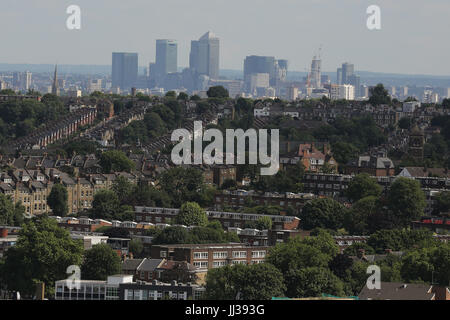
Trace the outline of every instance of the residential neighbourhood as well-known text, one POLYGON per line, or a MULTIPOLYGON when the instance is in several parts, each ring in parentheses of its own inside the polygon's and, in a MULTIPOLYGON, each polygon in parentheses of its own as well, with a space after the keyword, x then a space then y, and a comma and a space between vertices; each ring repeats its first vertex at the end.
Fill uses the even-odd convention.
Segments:
MULTIPOLYGON (((97 310, 125 310, 129 316, 139 309, 153 318, 160 303, 165 318, 179 306, 186 306, 179 318, 236 317, 264 316, 261 306, 277 305, 277 317, 289 314, 279 300, 300 301, 295 314, 304 314, 303 306, 314 300, 350 301, 349 306, 364 305, 363 300, 450 301, 450 84, 447 35, 450 4, 431 0, 420 10, 415 0, 370 5, 317 1, 216 2, 162 1, 116 1, 67 4, 45 0, 24 5, 18 0, 0 4, 0 23, 4 45, 0 51, 0 300, 44 301, 73 305, 66 310, 87 311, 73 307, 75 301, 101 301, 115 304, 97 310), (120 302, 145 300, 144 306, 119 308, 120 302)), ((326 309, 338 315, 337 309, 313 305, 315 315, 326 309)))

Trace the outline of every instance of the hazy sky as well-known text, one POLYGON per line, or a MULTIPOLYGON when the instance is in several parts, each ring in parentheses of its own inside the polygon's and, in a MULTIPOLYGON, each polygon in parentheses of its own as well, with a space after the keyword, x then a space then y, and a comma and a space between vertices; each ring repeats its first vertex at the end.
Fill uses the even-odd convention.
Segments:
POLYGON ((178 40, 178 66, 188 66, 190 40, 197 39, 209 29, 221 39, 221 68, 242 69, 245 55, 269 55, 289 60, 289 69, 303 71, 309 66, 312 56, 322 44, 323 71, 334 71, 344 61, 354 62, 356 70, 399 73, 450 75, 450 0, 444 0, 126 0, 0 0, 0 28, 1 32, 0 63, 110 64, 112 51, 139 52, 139 65, 146 65, 155 58, 155 39, 169 38, 178 40), (66 8, 74 3, 81 8, 81 30, 67 30, 66 25, 66 8), (367 7, 374 4, 381 8, 381 30, 371 31, 366 28, 367 7))

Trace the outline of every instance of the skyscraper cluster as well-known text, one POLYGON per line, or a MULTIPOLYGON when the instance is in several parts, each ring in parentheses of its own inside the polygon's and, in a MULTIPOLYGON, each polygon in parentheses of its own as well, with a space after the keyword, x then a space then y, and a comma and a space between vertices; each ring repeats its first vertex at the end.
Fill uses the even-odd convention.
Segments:
POLYGON ((32 73, 27 71, 25 72, 14 72, 13 74, 12 81, 12 85, 14 89, 19 90, 27 91, 31 89, 32 79, 32 73))
POLYGON ((207 32, 198 40, 192 40, 189 58, 189 68, 185 68, 182 72, 178 72, 177 53, 178 46, 176 40, 160 39, 156 40, 156 55, 154 64, 150 62, 148 79, 149 81, 148 87, 160 87, 169 90, 182 88, 190 91, 203 90, 207 87, 209 80, 215 80, 219 78, 220 39, 211 32, 207 32))
POLYGON ((286 80, 288 64, 287 60, 277 60, 272 56, 259 56, 254 55, 250 56, 247 56, 244 61, 244 88, 246 92, 255 96, 262 96, 264 92, 268 93, 272 91, 276 92, 282 82, 286 80))
POLYGON ((357 97, 361 96, 360 91, 360 76, 356 75, 354 72, 354 65, 346 62, 342 64, 341 68, 337 68, 337 84, 340 85, 350 85, 354 86, 355 96, 357 97))

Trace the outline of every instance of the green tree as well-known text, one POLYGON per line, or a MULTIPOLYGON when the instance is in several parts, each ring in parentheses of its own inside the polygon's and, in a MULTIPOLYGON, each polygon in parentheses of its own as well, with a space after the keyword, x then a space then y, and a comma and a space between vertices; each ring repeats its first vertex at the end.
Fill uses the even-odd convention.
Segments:
POLYGON ((118 274, 121 270, 121 261, 118 255, 108 244, 104 244, 93 245, 92 249, 87 250, 84 255, 84 260, 81 269, 81 275, 82 279, 87 280, 106 280, 109 275, 118 274))
POLYGON ((435 211, 436 214, 442 214, 440 215, 448 214, 450 210, 450 193, 449 191, 445 191, 440 193, 435 197, 436 202, 435 211))
POLYGON ((333 257, 326 252, 324 252, 315 246, 308 244, 300 240, 296 239, 287 243, 279 244, 269 250, 269 253, 265 261, 272 264, 276 267, 285 275, 290 269, 294 270, 314 266, 326 268, 333 257))
POLYGON ((382 192, 382 188, 377 182, 374 178, 370 177, 367 173, 362 173, 355 176, 349 184, 346 193, 348 198, 355 202, 365 197, 372 196, 376 197, 380 196, 382 192))
POLYGON ((95 193, 92 205, 91 214, 92 219, 101 219, 112 220, 117 219, 117 217, 120 212, 120 202, 115 192, 107 189, 103 189, 95 193))
POLYGON ((370 92, 369 103, 374 106, 380 105, 383 104, 389 104, 391 103, 391 99, 388 92, 384 87, 382 83, 378 84, 373 88, 370 88, 370 92))
POLYGON ((138 258, 140 257, 144 249, 142 241, 138 239, 132 239, 129 244, 129 250, 133 255, 133 257, 138 258))
POLYGON ((393 182, 391 186, 387 197, 389 214, 389 221, 391 222, 392 226, 397 228, 409 226, 411 222, 420 218, 424 213, 426 206, 425 194, 421 189, 420 184, 418 181, 411 179, 400 177, 393 182))
POLYGON ((126 178, 122 176, 119 176, 114 182, 112 186, 112 190, 115 192, 121 204, 128 204, 127 202, 129 201, 133 194, 135 189, 135 185, 132 183, 126 178))
POLYGON ((422 247, 427 247, 432 246, 435 242, 432 236, 432 233, 428 230, 419 230, 397 229, 391 229, 387 230, 380 230, 371 235, 367 241, 367 244, 373 248, 378 253, 384 253, 386 249, 395 250, 393 251, 407 250, 415 246, 422 247))
POLYGON ((129 172, 134 169, 135 166, 133 162, 129 159, 127 157, 122 151, 116 150, 110 150, 105 152, 101 155, 99 164, 102 168, 104 173, 108 173, 115 172, 125 171, 129 172))
POLYGON ((412 118, 410 117, 404 117, 399 120, 398 125, 400 129, 405 129, 409 130, 411 127, 412 122, 412 118))
POLYGON ((260 230, 271 230, 272 228, 272 218, 271 218, 267 216, 260 216, 256 222, 256 228, 260 230))
POLYGON ((170 98, 176 98, 177 96, 176 97, 176 92, 174 91, 168 91, 165 95, 165 97, 170 98))
POLYGON ((289 297, 293 297, 297 298, 304 297, 319 297, 323 294, 329 294, 337 296, 344 296, 344 284, 332 271, 327 268, 313 267, 309 267, 302 269, 290 270, 285 276, 287 282, 291 284, 287 289, 286 294, 289 297))
POLYGON ((379 199, 374 196, 369 196, 361 199, 354 203, 350 210, 348 210, 346 215, 344 224, 345 228, 350 234, 357 235, 367 235, 372 233, 378 230, 379 226, 378 221, 379 217, 378 213, 380 209, 379 208, 380 203, 379 199))
POLYGON ((332 199, 328 198, 324 198, 320 199, 315 199, 307 202, 299 215, 300 220, 301 218, 303 229, 310 230, 316 228, 323 228, 337 230, 343 227, 343 225, 347 209, 343 205, 336 201, 332 199))
POLYGON ((207 189, 203 181, 203 176, 200 170, 193 168, 176 167, 168 170, 163 173, 160 178, 160 183, 161 189, 171 196, 173 202, 172 204, 176 207, 180 207, 185 202, 195 201, 203 206, 202 198, 206 189, 207 189))
POLYGON ((160 232, 156 236, 152 241, 152 244, 158 245, 159 244, 182 244, 191 243, 191 237, 189 231, 185 228, 178 226, 171 227, 165 228, 160 232))
POLYGON ((24 219, 24 213, 25 215, 24 207, 19 203, 15 206, 10 198, 6 196, 2 193, 0 193, 0 225, 19 226, 23 223, 24 219))
POLYGON ((229 96, 229 92, 222 86, 213 86, 209 88, 207 92, 207 96, 210 98, 228 98, 229 96))
POLYGON ((189 97, 186 93, 182 92, 180 92, 177 98, 179 100, 183 100, 185 101, 189 99, 189 97))
POLYGON ((2 89, 4 90, 0 90, 0 95, 7 95, 12 96, 16 95, 16 92, 14 90, 10 89, 2 89))
POLYGON ((47 199, 47 203, 50 208, 51 208, 54 215, 61 216, 63 217, 67 215, 68 211, 68 193, 66 187, 61 184, 57 183, 58 184, 54 184, 49 195, 47 199))
POLYGON ((80 241, 71 239, 68 231, 63 229, 58 226, 56 221, 48 218, 40 218, 26 221, 19 233, 19 238, 15 246, 10 248, 5 255, 5 260, 4 271, 8 276, 5 281, 9 290, 19 291, 23 297, 31 297, 35 292, 37 282, 45 282, 46 295, 51 298, 54 294, 54 281, 67 278, 66 269, 71 265, 80 265, 82 260, 83 250, 83 246, 80 241))
POLYGON ((194 226, 192 225, 202 226, 206 226, 208 222, 208 218, 205 210, 200 207, 197 203, 193 202, 187 202, 182 205, 178 214, 176 218, 176 223, 188 226, 194 226))
POLYGON ((442 107, 448 109, 446 108, 450 108, 450 98, 447 98, 443 99, 442 103, 442 107))
POLYGON ((285 287, 283 283, 283 276, 280 271, 276 269, 273 265, 265 263, 260 264, 227 266, 220 268, 211 269, 208 273, 206 279, 206 289, 205 298, 217 300, 233 300, 238 298, 244 300, 268 300, 274 297, 284 296, 285 287))
POLYGON ((446 287, 450 281, 450 270, 448 266, 450 265, 450 244, 439 244, 439 245, 432 247, 416 249, 409 252, 402 258, 401 274, 404 280, 409 282, 414 281, 424 281, 429 283, 433 282, 446 287))

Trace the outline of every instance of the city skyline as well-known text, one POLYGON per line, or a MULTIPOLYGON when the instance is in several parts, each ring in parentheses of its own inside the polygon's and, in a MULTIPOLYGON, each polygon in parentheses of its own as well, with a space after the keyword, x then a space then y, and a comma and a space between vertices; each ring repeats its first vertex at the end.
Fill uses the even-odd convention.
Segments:
POLYGON ((351 61, 362 70, 391 73, 435 75, 450 75, 450 63, 446 56, 450 45, 443 40, 450 23, 445 18, 450 5, 438 0, 431 1, 423 8, 423 2, 401 0, 394 3, 378 0, 382 15, 382 30, 369 31, 365 25, 367 17, 366 10, 371 3, 367 1, 355 4, 348 1, 328 1, 325 10, 323 1, 307 0, 300 4, 285 0, 261 5, 251 1, 239 4, 240 10, 234 10, 233 2, 221 7, 220 2, 199 0, 198 6, 193 7, 181 1, 173 0, 170 4, 156 2, 152 5, 135 2, 125 5, 115 1, 90 3, 84 0, 79 0, 77 4, 82 8, 82 30, 68 30, 65 26, 67 1, 59 2, 48 0, 26 2, 30 10, 24 11, 22 1, 8 1, 1 15, 0 26, 7 30, 4 41, 11 44, 0 53, 0 63, 73 64, 89 64, 108 65, 111 52, 139 52, 142 67, 154 61, 155 39, 176 39, 179 45, 179 66, 189 66, 190 41, 199 37, 210 29, 221 39, 220 54, 221 58, 220 69, 241 70, 246 56, 253 55, 282 57, 290 62, 290 70, 302 71, 307 67, 318 48, 322 46, 322 71, 332 71, 344 61, 351 61), (431 37, 442 41, 427 41, 431 37), (169 11, 169 6, 179 9, 169 11), (340 28, 329 28, 337 24, 340 28), (16 41, 26 37, 27 41, 16 41), (274 12, 281 13, 273 17, 274 12))

